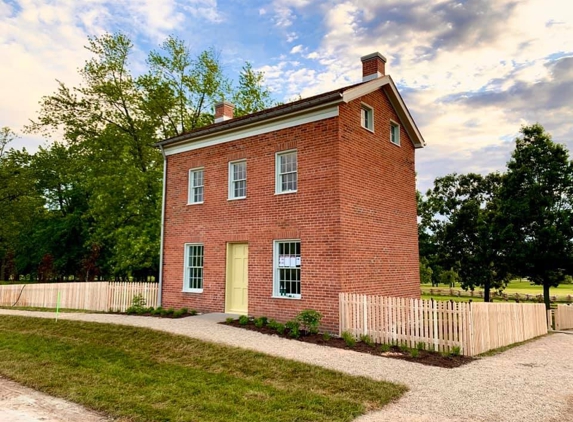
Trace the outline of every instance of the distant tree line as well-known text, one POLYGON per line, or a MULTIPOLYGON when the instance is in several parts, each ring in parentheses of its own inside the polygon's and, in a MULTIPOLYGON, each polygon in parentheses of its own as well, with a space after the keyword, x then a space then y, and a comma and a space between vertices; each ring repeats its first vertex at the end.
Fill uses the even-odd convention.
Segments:
POLYGON ((130 279, 141 280, 158 275, 163 158, 154 144, 163 139, 181 134, 213 122, 212 105, 224 99, 235 102, 235 116, 251 113, 274 105, 269 91, 264 85, 263 74, 254 70, 248 62, 244 65, 235 85, 225 77, 220 59, 214 50, 206 50, 194 58, 185 43, 174 37, 167 38, 160 48, 148 55, 145 69, 136 77, 130 59, 135 48, 127 35, 116 33, 90 38, 86 47, 93 55, 79 71, 82 81, 79 86, 70 87, 61 82, 56 92, 41 99, 39 115, 25 128, 28 133, 50 137, 53 141, 35 153, 9 148, 16 135, 9 127, 0 129, 0 280, 17 279, 24 275, 33 280, 44 281, 62 280, 72 276, 77 280, 110 279, 130 279))
POLYGON ((485 301, 490 301, 490 289, 503 289, 511 278, 521 277, 543 287, 545 303, 549 309, 549 288, 558 286, 569 275, 573 274, 573 164, 565 147, 554 142, 540 124, 521 127, 520 135, 515 142, 515 149, 503 173, 477 174, 452 174, 435 179, 434 186, 423 196, 418 194, 420 257, 420 274, 422 282, 453 284, 458 281, 464 289, 484 288, 485 301))

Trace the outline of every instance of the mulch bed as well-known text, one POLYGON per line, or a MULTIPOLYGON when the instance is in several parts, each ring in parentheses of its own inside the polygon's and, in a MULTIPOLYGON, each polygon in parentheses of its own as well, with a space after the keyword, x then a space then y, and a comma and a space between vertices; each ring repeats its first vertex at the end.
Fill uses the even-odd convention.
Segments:
POLYGON ((366 353, 377 356, 404 360, 430 366, 435 366, 445 368, 455 368, 470 363, 476 359, 465 356, 445 356, 440 353, 422 350, 419 349, 417 357, 412 357, 410 351, 403 351, 397 346, 391 346, 389 351, 382 351, 379 345, 371 346, 362 342, 357 342, 353 347, 349 347, 342 338, 332 337, 328 340, 325 340, 322 334, 304 334, 298 339, 289 337, 286 331, 282 335, 277 333, 275 330, 265 326, 260 328, 256 327, 252 321, 245 325, 240 325, 237 319, 230 323, 226 322, 222 322, 222 324, 258 332, 263 334, 274 335, 292 340, 324 346, 350 350, 362 353, 366 353))

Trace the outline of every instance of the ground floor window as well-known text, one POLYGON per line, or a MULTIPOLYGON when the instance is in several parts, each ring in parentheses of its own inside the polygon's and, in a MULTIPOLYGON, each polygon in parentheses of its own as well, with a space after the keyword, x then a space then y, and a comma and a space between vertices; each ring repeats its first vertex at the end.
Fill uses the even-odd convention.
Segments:
POLYGON ((299 240, 281 240, 274 242, 274 297, 280 297, 301 298, 301 245, 299 240))
POLYGON ((191 292, 201 292, 203 288, 203 268, 204 246, 200 244, 185 244, 185 269, 183 290, 191 292))

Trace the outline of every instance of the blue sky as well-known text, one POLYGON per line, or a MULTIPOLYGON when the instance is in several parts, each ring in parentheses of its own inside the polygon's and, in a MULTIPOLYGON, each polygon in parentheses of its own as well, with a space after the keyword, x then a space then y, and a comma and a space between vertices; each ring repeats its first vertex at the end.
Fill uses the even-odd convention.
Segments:
POLYGON ((33 150, 48 141, 22 133, 23 126, 36 115, 40 98, 56 90, 56 78, 72 86, 80 82, 77 70, 89 56, 84 47, 88 36, 121 30, 133 39, 136 49, 132 64, 135 70, 142 69, 148 50, 156 48, 170 33, 185 40, 195 54, 212 47, 219 51, 227 74, 235 78, 245 60, 263 72, 276 100, 287 101, 300 95, 305 97, 359 81, 361 74, 360 56, 378 51, 388 58, 387 71, 395 80, 428 145, 416 156, 419 188, 425 191, 436 177, 453 172, 486 172, 502 169, 509 157, 520 125, 538 122, 543 124, 555 140, 573 148, 573 11, 564 0, 476 0, 472 1, 422 0, 278 0, 258 1, 236 0, 1 0, 0 6, 0 127, 9 126, 21 136, 13 145, 33 150))

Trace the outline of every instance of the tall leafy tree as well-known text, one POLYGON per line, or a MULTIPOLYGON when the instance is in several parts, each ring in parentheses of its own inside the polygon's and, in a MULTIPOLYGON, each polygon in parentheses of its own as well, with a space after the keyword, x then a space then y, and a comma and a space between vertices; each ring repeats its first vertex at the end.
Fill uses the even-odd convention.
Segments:
POLYGON ((18 276, 18 268, 16 264, 16 254, 24 229, 30 226, 34 220, 41 216, 43 200, 36 190, 34 174, 31 168, 32 156, 24 150, 20 151, 9 148, 9 144, 16 138, 16 134, 9 128, 5 127, 0 130, 0 214, 1 218, 0 231, 0 280, 18 276))
POLYGON ((251 63, 247 62, 243 67, 239 76, 239 82, 238 87, 233 96, 233 102, 235 106, 235 116, 241 116, 246 115, 275 105, 271 97, 271 92, 264 86, 264 73, 254 70, 251 63))
POLYGON ((496 222, 496 229, 501 234, 503 246, 515 273, 529 279, 536 284, 542 285, 546 307, 550 306, 549 287, 556 287, 572 269, 573 261, 573 166, 566 148, 562 145, 555 143, 540 124, 521 127, 521 136, 516 139, 516 146, 511 158, 507 165, 507 172, 503 180, 499 195, 500 208, 496 222))
POLYGON ((504 288, 509 278, 505 259, 502 255, 498 236, 493 224, 498 212, 497 194, 502 177, 495 172, 486 176, 470 173, 461 175, 453 174, 435 180, 434 188, 427 193, 426 206, 426 220, 432 234, 437 256, 435 260, 443 267, 458 274, 463 288, 470 289, 480 286, 484 288, 485 301, 489 301, 491 288, 504 288))
POLYGON ((224 74, 219 58, 214 50, 206 50, 194 58, 183 41, 171 36, 157 50, 150 53, 147 61, 148 70, 139 75, 133 75, 130 60, 134 44, 122 32, 89 38, 86 48, 93 55, 79 71, 83 81, 79 86, 69 87, 61 81, 56 92, 42 99, 39 116, 26 128, 31 132, 63 135, 61 144, 39 152, 36 166, 39 190, 46 200, 45 212, 48 220, 37 221, 36 237, 45 232, 53 242, 43 242, 47 249, 42 255, 24 253, 27 268, 32 268, 31 260, 42 263, 46 273, 69 271, 74 264, 82 278, 89 278, 99 271, 122 278, 128 276, 142 278, 158 272, 162 167, 163 157, 154 145, 160 140, 192 130, 213 122, 213 103, 236 96, 245 99, 250 95, 257 100, 249 104, 249 113, 268 104, 268 92, 262 84, 262 75, 246 67, 246 79, 241 79, 237 89, 245 94, 235 94, 224 74), (71 233, 78 243, 71 246, 60 234, 71 233))

